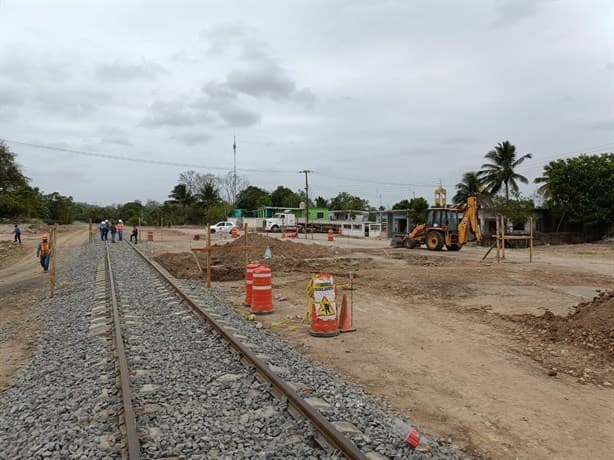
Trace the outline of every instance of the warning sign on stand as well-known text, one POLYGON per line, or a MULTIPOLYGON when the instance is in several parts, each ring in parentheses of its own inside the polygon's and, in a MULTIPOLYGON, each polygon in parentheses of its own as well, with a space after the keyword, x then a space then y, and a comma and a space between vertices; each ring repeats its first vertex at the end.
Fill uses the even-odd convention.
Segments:
POLYGON ((335 312, 331 303, 328 299, 324 296, 320 302, 318 312, 318 316, 328 316, 335 315, 335 312))

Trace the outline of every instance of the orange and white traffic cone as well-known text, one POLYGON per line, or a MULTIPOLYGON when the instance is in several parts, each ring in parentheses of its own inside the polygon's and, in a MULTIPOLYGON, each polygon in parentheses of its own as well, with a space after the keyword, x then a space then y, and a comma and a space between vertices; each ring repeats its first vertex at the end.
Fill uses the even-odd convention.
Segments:
POLYGON ((356 331, 356 328, 353 327, 352 316, 352 310, 351 306, 348 306, 346 294, 343 294, 339 317, 339 332, 349 332, 356 331))

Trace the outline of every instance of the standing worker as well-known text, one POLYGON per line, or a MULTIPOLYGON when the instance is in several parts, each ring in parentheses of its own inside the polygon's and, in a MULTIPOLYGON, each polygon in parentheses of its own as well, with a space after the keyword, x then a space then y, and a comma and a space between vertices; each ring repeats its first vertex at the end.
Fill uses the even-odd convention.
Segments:
POLYGON ((137 244, 138 244, 138 227, 134 223, 132 230, 131 236, 130 237, 130 241, 132 242, 134 237, 134 243, 137 244))
POLYGON ((100 231, 100 235, 101 241, 104 241, 106 224, 105 220, 102 220, 100 223, 99 227, 100 231))
POLYGON ((111 219, 110 224, 110 230, 112 239, 112 243, 115 243, 115 237, 117 230, 117 228, 114 222, 111 219))
POLYGON ((43 268, 44 272, 48 272, 50 257, 51 248, 50 244, 48 240, 48 235, 43 233, 42 237, 42 241, 38 244, 37 251, 37 257, 39 257, 41 266, 43 268))
POLYGON ((117 225, 118 240, 121 241, 123 240, 123 235, 124 225, 122 220, 120 218, 117 225))
POLYGON ((21 238, 21 230, 17 223, 16 225, 15 223, 13 233, 15 234, 14 241, 15 242, 19 242, 20 244, 22 243, 21 238))

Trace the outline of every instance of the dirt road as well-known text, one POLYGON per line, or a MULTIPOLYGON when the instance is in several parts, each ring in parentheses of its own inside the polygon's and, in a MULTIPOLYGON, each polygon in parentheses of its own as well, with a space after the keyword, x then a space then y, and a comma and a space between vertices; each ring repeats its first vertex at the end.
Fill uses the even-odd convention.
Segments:
MULTIPOLYGON (((41 306, 41 301, 49 296, 49 273, 43 273, 36 255, 36 248, 43 230, 35 234, 25 232, 22 236, 23 245, 12 243, 6 231, 0 239, 0 315, 0 392, 4 390, 14 379, 19 371, 28 361, 36 346, 36 338, 44 323, 44 316, 41 306)), ((70 247, 85 243, 88 237, 87 225, 75 225, 60 228, 57 237, 57 263, 62 264, 62 252, 70 247)))

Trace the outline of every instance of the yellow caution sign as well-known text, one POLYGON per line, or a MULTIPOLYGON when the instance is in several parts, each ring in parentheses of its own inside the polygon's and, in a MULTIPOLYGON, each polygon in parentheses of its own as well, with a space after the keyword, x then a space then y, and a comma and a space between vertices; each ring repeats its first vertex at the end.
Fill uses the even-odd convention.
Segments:
POLYGON ((318 312, 318 316, 327 316, 334 315, 335 313, 332 307, 332 303, 328 300, 326 296, 324 296, 320 302, 318 312))

